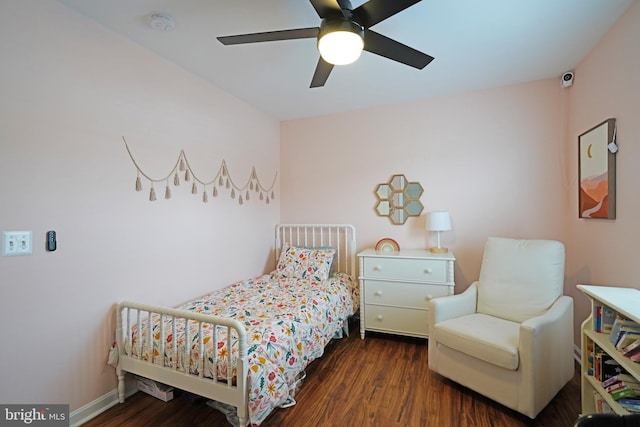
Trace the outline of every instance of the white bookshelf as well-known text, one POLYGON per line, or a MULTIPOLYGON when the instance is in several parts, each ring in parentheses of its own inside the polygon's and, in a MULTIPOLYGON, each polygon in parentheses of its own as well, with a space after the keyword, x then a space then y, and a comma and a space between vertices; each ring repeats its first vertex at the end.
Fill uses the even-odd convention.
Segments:
POLYGON ((577 285, 578 289, 582 291, 591 301, 591 315, 582 323, 581 330, 582 359, 581 364, 581 398, 582 414, 592 414, 598 412, 596 407, 595 400, 596 393, 600 395, 616 414, 625 414, 629 413, 612 399, 607 391, 601 387, 600 382, 588 373, 589 362, 587 350, 589 339, 610 356, 632 375, 640 380, 640 363, 634 362, 627 357, 623 356, 621 352, 614 347, 609 340, 609 333, 599 333, 594 330, 594 320, 593 315, 595 307, 605 305, 611 308, 624 317, 640 324, 640 289, 586 285, 577 285))

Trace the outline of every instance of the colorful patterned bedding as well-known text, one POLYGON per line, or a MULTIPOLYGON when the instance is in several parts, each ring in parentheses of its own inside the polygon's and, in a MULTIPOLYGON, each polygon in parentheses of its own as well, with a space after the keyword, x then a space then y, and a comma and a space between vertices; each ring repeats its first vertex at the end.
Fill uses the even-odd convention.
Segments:
MULTIPOLYGON (((259 425, 273 409, 285 403, 294 392, 296 378, 309 363, 323 354, 325 345, 340 332, 350 316, 357 310, 358 292, 357 282, 348 276, 340 273, 325 280, 284 278, 275 271, 270 274, 236 283, 228 287, 214 291, 177 308, 182 310, 236 319, 244 324, 247 334, 249 372, 248 377, 249 398, 248 403, 249 419, 253 425, 259 425)), ((148 341, 149 329, 146 324, 142 326, 142 338, 138 337, 137 327, 132 330, 132 345, 127 350, 128 354, 148 360, 153 351, 153 363, 174 368, 177 361, 179 370, 198 374, 200 353, 197 323, 191 321, 188 336, 191 348, 188 353, 185 348, 184 320, 176 322, 176 337, 173 336, 172 318, 167 316, 164 320, 164 335, 160 330, 159 319, 154 319, 152 331, 155 340, 151 351, 148 341), (160 341, 163 334, 166 345, 165 355, 159 357, 160 341), (174 338, 178 351, 173 353, 174 338)), ((217 370, 218 377, 227 378, 229 353, 225 328, 219 327, 214 344, 211 331, 203 330, 206 358, 203 375, 211 378, 217 370)), ((232 345, 231 366, 236 366, 237 346, 232 345)), ((232 344, 238 337, 232 337, 232 344)))

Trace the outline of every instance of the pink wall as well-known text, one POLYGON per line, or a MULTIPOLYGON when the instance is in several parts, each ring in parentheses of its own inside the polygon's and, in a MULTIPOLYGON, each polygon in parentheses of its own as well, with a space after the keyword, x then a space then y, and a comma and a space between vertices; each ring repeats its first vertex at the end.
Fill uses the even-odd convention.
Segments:
POLYGON ((359 249, 371 247, 382 237, 392 237, 403 248, 423 248, 433 245, 433 236, 426 236, 424 216, 410 217, 404 225, 392 225, 387 218, 377 216, 374 210, 376 186, 398 173, 404 174, 409 181, 418 181, 423 187, 424 213, 433 210, 449 210, 454 230, 442 234, 442 243, 453 250, 458 261, 455 269, 457 292, 463 291, 477 276, 484 242, 489 235, 562 239, 564 182, 562 153, 560 101, 563 94, 558 79, 533 83, 399 105, 282 123, 282 221, 320 221, 327 217, 331 220, 356 224, 359 249))
POLYGON ((587 299, 574 286, 579 283, 640 288, 640 279, 637 272, 637 255, 640 249, 640 229, 638 225, 640 172, 638 166, 640 158, 640 50, 640 2, 635 2, 617 24, 577 67, 574 85, 570 88, 569 117, 569 133, 565 144, 570 155, 569 172, 572 181, 566 197, 570 205, 565 214, 567 234, 567 279, 570 294, 574 296, 576 304, 576 319, 583 319, 588 316, 590 307, 587 299), (578 174, 577 157, 578 135, 610 117, 617 118, 617 137, 619 150, 616 156, 617 202, 617 216, 615 220, 590 220, 577 218, 577 178, 578 174))
POLYGON ((271 251, 275 224, 279 221, 279 186, 274 203, 267 205, 255 197, 241 205, 225 191, 205 204, 185 183, 174 189, 172 199, 164 200, 164 185, 156 186, 158 201, 148 202, 149 183, 142 194, 134 190, 136 170, 128 157, 121 138, 125 136, 143 170, 156 178, 167 174, 182 148, 201 179, 211 180, 224 158, 235 181, 244 185, 254 165, 260 178, 270 184, 279 167, 279 122, 220 91, 196 77, 117 36, 51 0, 3 3, 0 21, 0 231, 33 230, 33 256, 0 258, 0 403, 70 403, 72 411, 115 389, 115 370, 106 365, 107 350, 113 339, 115 304, 124 299, 170 305, 272 268, 271 251), (51 228, 58 232, 58 251, 45 252, 45 232, 51 228))

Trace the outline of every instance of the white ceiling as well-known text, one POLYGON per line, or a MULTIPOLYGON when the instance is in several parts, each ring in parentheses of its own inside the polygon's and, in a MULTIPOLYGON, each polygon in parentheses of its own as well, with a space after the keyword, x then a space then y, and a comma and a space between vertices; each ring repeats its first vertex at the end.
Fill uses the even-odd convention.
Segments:
MULTIPOLYGON (((310 89, 309 85, 318 59, 315 39, 307 39, 225 46, 217 41, 216 36, 319 26, 320 20, 310 3, 305 0, 58 0, 58 1, 187 70, 209 81, 214 85, 280 120, 301 118, 371 107, 555 77, 575 67, 635 0, 425 0, 374 26, 373 30, 435 57, 434 61, 421 71, 367 52, 355 64, 335 67, 324 87, 310 89), (176 23, 173 31, 161 32, 151 28, 148 17, 153 13, 169 14, 176 23)), ((351 0, 354 9, 365 1, 351 0)))

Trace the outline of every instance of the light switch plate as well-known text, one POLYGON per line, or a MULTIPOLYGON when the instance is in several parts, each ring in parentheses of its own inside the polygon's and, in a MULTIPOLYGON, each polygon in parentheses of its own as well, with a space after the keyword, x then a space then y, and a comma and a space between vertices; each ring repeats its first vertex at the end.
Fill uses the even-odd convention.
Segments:
POLYGON ((11 256, 28 255, 32 254, 32 231, 13 231, 11 232, 2 232, 3 237, 2 254, 4 256, 11 256))

